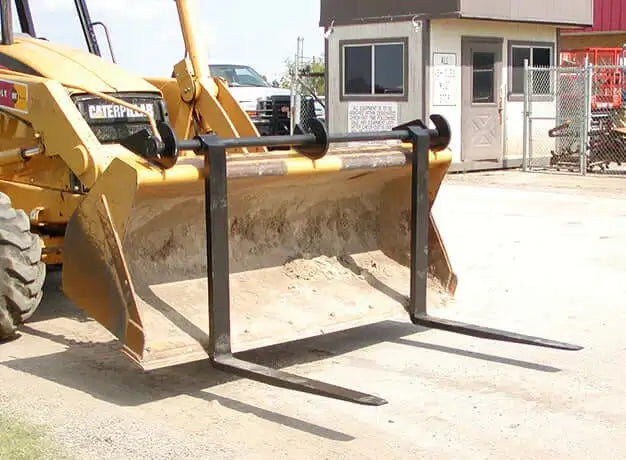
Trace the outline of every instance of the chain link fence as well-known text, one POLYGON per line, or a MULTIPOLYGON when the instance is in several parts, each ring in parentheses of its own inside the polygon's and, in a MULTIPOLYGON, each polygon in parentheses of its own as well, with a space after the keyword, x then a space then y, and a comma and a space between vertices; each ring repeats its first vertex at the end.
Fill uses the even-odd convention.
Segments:
POLYGON ((588 137, 588 153, 587 166, 589 172, 626 174, 626 86, 624 78, 626 74, 626 67, 608 66, 595 66, 590 68, 591 92, 591 113, 588 137))
POLYGON ((320 62, 316 57, 308 58, 303 55, 303 38, 298 36, 297 45, 297 50, 293 64, 293 66, 290 70, 290 96, 291 116, 290 131, 293 135, 296 126, 299 125, 306 131, 310 130, 311 121, 315 118, 325 123, 326 117, 325 97, 319 94, 319 90, 320 82, 323 82, 325 78, 325 71, 319 69, 320 62), (317 63, 318 70, 315 69, 317 63))
POLYGON ((325 105, 323 95, 321 97, 314 93, 310 93, 305 90, 300 93, 293 96, 298 99, 295 106, 298 113, 294 118, 294 126, 298 124, 306 131, 310 131, 310 124, 313 119, 317 119, 325 123, 325 105))
POLYGON ((614 66, 586 66, 579 67, 544 67, 540 68, 526 67, 524 74, 524 143, 523 168, 527 171, 561 171, 582 174, 626 174, 626 67, 614 66))

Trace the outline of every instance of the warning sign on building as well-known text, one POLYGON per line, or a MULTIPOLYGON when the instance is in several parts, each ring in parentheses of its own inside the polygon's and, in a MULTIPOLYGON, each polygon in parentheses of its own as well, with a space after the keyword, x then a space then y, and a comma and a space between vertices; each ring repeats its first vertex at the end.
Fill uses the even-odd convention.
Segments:
POLYGON ((28 113, 28 88, 25 84, 4 80, 0 80, 0 107, 3 107, 11 109, 24 113, 28 113))
MULTIPOLYGON (((399 125, 398 104, 394 102, 383 102, 373 101, 371 102, 350 102, 348 109, 348 132, 352 133, 361 132, 388 131, 399 125)), ((357 142, 348 143, 348 146, 356 146, 372 144, 396 144, 400 141, 389 140, 391 141, 379 141, 357 142)))
POLYGON ((453 106, 457 105, 457 93, 456 88, 458 83, 457 76, 457 69, 456 54, 452 53, 433 53, 433 87, 432 106, 453 106))

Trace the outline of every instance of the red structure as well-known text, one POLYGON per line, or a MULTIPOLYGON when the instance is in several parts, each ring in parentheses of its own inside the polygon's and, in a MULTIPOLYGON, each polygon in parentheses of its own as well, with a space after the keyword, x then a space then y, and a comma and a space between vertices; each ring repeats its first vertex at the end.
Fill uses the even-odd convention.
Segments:
POLYGON ((583 49, 573 49, 560 51, 560 65, 566 67, 570 66, 579 67, 584 65, 586 58, 591 65, 598 65, 602 66, 606 65, 610 66, 623 65, 624 48, 598 48, 590 47, 583 49))
POLYGON ((621 32, 626 31, 626 1, 622 0, 594 0, 593 5, 593 12, 594 24, 590 27, 571 29, 561 29, 561 34, 566 35, 573 33, 592 33, 621 32))
MULTIPOLYGON (((598 67, 593 69, 593 85, 591 99, 592 110, 610 110, 622 107, 626 90, 626 81, 623 69, 598 67)), ((586 59, 591 66, 621 66, 626 65, 626 48, 584 48, 586 49, 564 50, 560 51, 560 67, 580 67, 584 66, 586 59)))

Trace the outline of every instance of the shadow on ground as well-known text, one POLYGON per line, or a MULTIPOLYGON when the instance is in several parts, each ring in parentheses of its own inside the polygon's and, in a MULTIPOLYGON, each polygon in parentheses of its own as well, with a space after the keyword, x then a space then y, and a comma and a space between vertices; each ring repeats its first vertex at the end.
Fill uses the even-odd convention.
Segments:
MULTIPOLYGON (((107 402, 122 406, 136 406, 184 394, 207 401, 217 401, 224 407, 244 413, 251 413, 261 418, 328 439, 346 441, 355 439, 349 435, 292 417, 274 412, 207 391, 216 386, 239 379, 235 376, 212 369, 208 361, 199 361, 146 372, 140 370, 122 356, 117 342, 81 342, 65 336, 44 331, 37 324, 59 316, 81 322, 92 320, 63 296, 53 276, 46 288, 49 295, 36 314, 22 329, 23 334, 42 338, 67 347, 64 351, 30 358, 8 360, 0 364, 80 391, 107 402)), ((383 342, 430 350, 543 372, 560 372, 558 368, 440 345, 416 341, 405 337, 425 329, 412 324, 408 322, 386 321, 328 334, 251 350, 236 354, 239 358, 275 368, 283 368, 328 359, 383 342)), ((368 392, 366 383, 365 387, 352 389, 368 392)), ((359 379, 355 379, 355 385, 360 385, 359 379)))

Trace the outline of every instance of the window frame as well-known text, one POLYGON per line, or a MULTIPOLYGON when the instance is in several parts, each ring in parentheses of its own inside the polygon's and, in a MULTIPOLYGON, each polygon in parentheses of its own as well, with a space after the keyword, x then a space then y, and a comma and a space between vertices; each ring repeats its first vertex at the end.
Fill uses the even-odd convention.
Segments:
POLYGON ((409 86, 408 82, 409 76, 409 42, 408 37, 388 37, 367 39, 343 40, 339 40, 340 84, 340 101, 388 101, 407 102, 409 86), (391 45, 393 44, 402 45, 403 49, 403 69, 402 73, 403 77, 403 90, 402 94, 392 94, 386 95, 373 92, 370 94, 346 94, 345 89, 345 51, 346 47, 355 46, 370 46, 372 50, 371 75, 372 75, 372 91, 375 91, 375 70, 376 64, 374 59, 375 55, 374 48, 375 45, 391 45))
MULTIPOLYGON (((549 67, 555 67, 555 42, 529 41, 519 41, 509 40, 507 44, 507 97, 508 101, 516 102, 525 100, 523 92, 519 93, 513 93, 513 64, 512 60, 513 56, 513 48, 525 48, 530 50, 530 59, 529 66, 532 67, 533 48, 546 48, 550 50, 550 63, 549 67)), ((540 95, 533 95, 531 99, 533 101, 544 101, 549 102, 554 100, 554 87, 551 87, 549 93, 540 95)))

